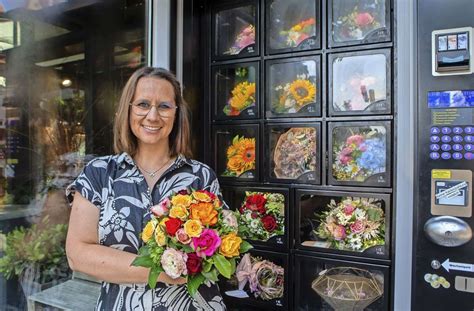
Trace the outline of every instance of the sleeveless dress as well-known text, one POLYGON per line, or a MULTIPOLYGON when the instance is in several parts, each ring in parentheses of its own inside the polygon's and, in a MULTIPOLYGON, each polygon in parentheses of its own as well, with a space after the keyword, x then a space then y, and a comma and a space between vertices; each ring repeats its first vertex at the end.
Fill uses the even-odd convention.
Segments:
MULTIPOLYGON (((100 212, 98 228, 99 244, 136 254, 142 243, 140 235, 144 227, 151 217, 150 208, 172 194, 186 188, 204 189, 217 194, 221 197, 220 187, 214 171, 202 163, 179 155, 169 168, 165 171, 155 185, 153 189, 149 189, 145 179, 131 157, 126 153, 115 155, 105 156, 94 159, 85 166, 82 172, 66 190, 69 201, 72 202, 74 191, 79 191, 83 197, 99 208, 100 212)), ((189 311, 226 310, 223 300, 217 285, 206 286, 202 285, 194 299, 189 295, 185 285, 167 285, 159 282, 154 290, 145 284, 117 284, 102 282, 101 291, 96 308, 98 310, 120 310, 189 311)))

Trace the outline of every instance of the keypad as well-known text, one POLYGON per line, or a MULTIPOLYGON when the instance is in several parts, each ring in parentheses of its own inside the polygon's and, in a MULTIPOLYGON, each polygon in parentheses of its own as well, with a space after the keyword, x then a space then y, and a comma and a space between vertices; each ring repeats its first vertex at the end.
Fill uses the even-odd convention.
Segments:
POLYGON ((430 128, 430 152, 429 157, 433 160, 474 160, 474 126, 434 126, 430 128))

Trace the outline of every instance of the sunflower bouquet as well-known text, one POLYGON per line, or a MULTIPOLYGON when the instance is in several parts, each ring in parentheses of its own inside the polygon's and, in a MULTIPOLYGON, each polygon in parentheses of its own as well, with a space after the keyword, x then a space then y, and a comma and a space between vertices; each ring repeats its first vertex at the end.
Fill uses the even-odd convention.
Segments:
POLYGON ((340 180, 346 180, 363 181, 377 173, 382 173, 386 171, 386 143, 384 135, 382 133, 386 129, 382 127, 379 131, 375 126, 374 129, 349 136, 343 142, 335 143, 333 147, 333 152, 335 159, 333 166, 333 176, 340 180))
POLYGON ((316 82, 307 75, 301 75, 291 82, 277 85, 274 89, 275 95, 272 104, 272 111, 279 114, 288 113, 296 113, 307 105, 316 102, 316 82))
POLYGON ((315 30, 315 26, 316 20, 313 18, 309 18, 298 23, 292 26, 289 30, 285 31, 280 31, 280 35, 282 36, 284 43, 287 47, 295 47, 299 45, 303 41, 311 37, 316 35, 315 30))
POLYGON ((224 114, 228 116, 238 116, 244 110, 250 107, 255 106, 256 102, 256 95, 255 97, 256 89, 256 84, 253 82, 249 82, 245 81, 239 83, 235 86, 231 92, 231 96, 226 104, 223 109, 224 114))
POLYGON ((264 260, 259 257, 254 257, 249 254, 245 254, 242 258, 236 269, 236 276, 239 283, 239 289, 243 290, 248 281, 249 287, 249 291, 257 298, 264 300, 268 300, 277 299, 283 297, 284 291, 284 268, 268 260, 264 260))
POLYGON ((158 276, 162 271, 174 279, 181 277, 187 278, 187 288, 190 295, 194 296, 200 285, 206 282, 217 282, 220 274, 228 279, 234 274, 236 265, 235 261, 241 254, 247 252, 252 246, 238 235, 238 225, 236 219, 231 216, 228 210, 223 210, 222 203, 215 194, 204 190, 183 190, 170 196, 151 208, 153 215, 151 219, 146 225, 141 235, 144 245, 139 249, 138 256, 131 265, 150 268, 148 283, 151 288, 155 288, 158 276))
POLYGON ((285 231, 284 224, 284 218, 285 198, 283 194, 279 193, 246 192, 246 196, 242 205, 239 209, 239 232, 243 238, 254 240, 266 241, 275 236, 283 235, 285 231))
POLYGON ((376 12, 384 8, 377 8, 375 9, 371 8, 359 10, 357 4, 350 13, 344 16, 340 16, 335 23, 335 30, 340 38, 347 40, 359 40, 364 38, 367 33, 381 26, 380 21, 379 23, 380 18, 376 12))
POLYGON ((231 55, 235 55, 239 54, 242 50, 250 45, 255 44, 255 27, 251 24, 249 24, 249 25, 241 30, 241 32, 237 35, 233 44, 224 54, 231 55))
POLYGON ((381 206, 381 201, 371 198, 359 198, 345 197, 337 204, 333 199, 328 205, 329 210, 315 216, 321 221, 315 233, 320 238, 329 241, 332 247, 340 250, 363 251, 371 246, 380 245, 384 245, 385 241, 384 234, 385 229, 384 225, 385 221, 384 212, 381 206))
POLYGON ((255 159, 255 138, 247 138, 243 136, 236 135, 233 139, 231 146, 228 147, 226 153, 227 159, 226 170, 222 174, 222 176, 229 177, 240 177, 243 173, 256 168, 255 159))

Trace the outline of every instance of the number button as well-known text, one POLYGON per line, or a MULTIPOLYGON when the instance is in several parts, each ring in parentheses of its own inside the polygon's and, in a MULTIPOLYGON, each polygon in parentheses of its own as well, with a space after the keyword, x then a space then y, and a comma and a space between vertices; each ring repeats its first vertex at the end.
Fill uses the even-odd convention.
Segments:
POLYGON ((454 144, 453 146, 453 150, 458 151, 464 150, 463 149, 462 145, 458 144, 454 144))
POLYGON ((444 135, 445 136, 442 136, 441 140, 443 141, 441 142, 447 143, 451 142, 452 138, 449 136, 444 135))
POLYGON ((454 127, 453 129, 453 133, 456 134, 461 134, 463 133, 463 129, 460 127, 454 127))
POLYGON ((450 127, 442 127, 441 132, 444 134, 450 134, 452 131, 450 127))
POLYGON ((463 141, 463 137, 459 135, 457 135, 453 137, 453 141, 456 143, 459 143, 463 141))
POLYGON ((470 135, 466 135, 464 139, 466 141, 464 142, 473 143, 474 141, 474 136, 470 135))
POLYGON ((473 134, 474 132, 474 127, 470 126, 468 126, 464 128, 464 132, 467 134, 473 134))
POLYGON ((457 160, 461 160, 463 157, 464 156, 460 153, 458 152, 454 152, 456 153, 453 153, 453 159, 457 160))

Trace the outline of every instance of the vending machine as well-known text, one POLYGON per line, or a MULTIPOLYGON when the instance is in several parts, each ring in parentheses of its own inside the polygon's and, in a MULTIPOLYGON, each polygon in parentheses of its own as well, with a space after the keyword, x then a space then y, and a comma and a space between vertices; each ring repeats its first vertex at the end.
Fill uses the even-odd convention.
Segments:
POLYGON ((412 289, 412 310, 474 310, 474 242, 472 238, 474 226, 473 206, 474 132, 474 103, 473 48, 474 4, 471 0, 441 1, 424 0, 418 1, 417 40, 417 131, 415 179, 414 230, 412 289))

